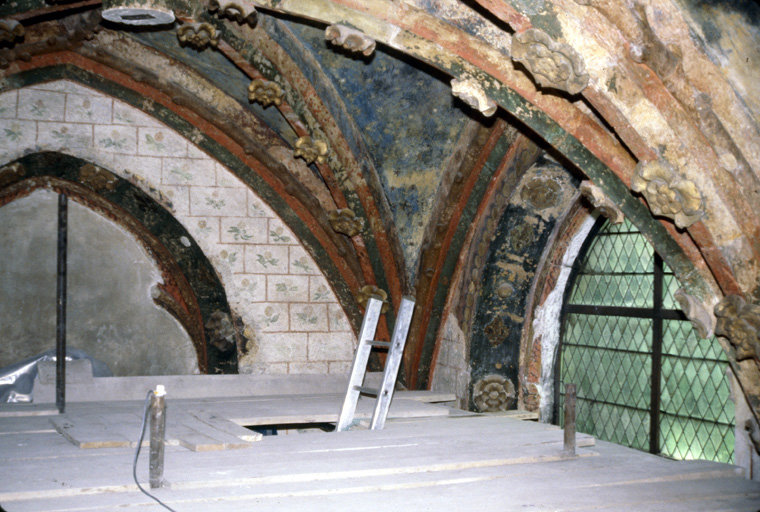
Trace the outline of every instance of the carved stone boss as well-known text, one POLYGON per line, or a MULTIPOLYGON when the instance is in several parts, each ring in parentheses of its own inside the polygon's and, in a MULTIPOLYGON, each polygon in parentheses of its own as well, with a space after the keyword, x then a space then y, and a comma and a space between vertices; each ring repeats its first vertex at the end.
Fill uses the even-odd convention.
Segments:
POLYGON ((344 25, 336 24, 327 27, 325 31, 325 39, 334 45, 339 46, 349 51, 356 53, 360 53, 366 56, 372 55, 376 47, 376 41, 362 32, 344 25))
POLYGON ((249 101, 261 103, 260 104, 265 107, 273 104, 278 106, 282 103, 283 90, 277 83, 260 79, 254 79, 248 87, 248 95, 249 101))
POLYGON ((349 208, 333 210, 329 214, 329 221, 334 231, 344 234, 350 237, 356 236, 361 231, 362 224, 361 220, 357 218, 354 212, 349 208))
POLYGON ((188 45, 198 50, 202 50, 209 46, 216 48, 220 37, 215 28, 210 23, 190 23, 182 26, 177 30, 177 34, 179 41, 182 46, 188 45))
POLYGON ((646 199, 653 214, 665 216, 673 219, 679 228, 687 228, 699 220, 704 214, 703 200, 699 191, 694 183, 679 176, 668 162, 659 159, 659 161, 641 162, 637 165, 636 172, 632 180, 631 188, 635 191, 643 194, 646 199))
POLYGON ((315 162, 321 164, 325 162, 328 148, 326 143, 324 141, 313 139, 309 136, 303 136, 296 141, 295 146, 294 157, 299 157, 304 159, 308 165, 315 162))
POLYGON ((573 48, 566 44, 554 41, 549 35, 538 29, 532 28, 514 36, 512 40, 512 58, 525 66, 539 85, 562 90, 571 94, 579 93, 588 85, 589 77, 585 70, 585 66, 580 56, 573 48))
POLYGON ((387 301, 387 293, 375 285, 364 285, 359 291, 357 295, 357 301, 361 306, 366 308, 366 305, 370 297, 375 296, 380 298, 383 302, 380 312, 385 313, 389 308, 389 304, 387 301))
POLYGON ((222 0, 210 0, 208 8, 210 12, 216 12, 220 18, 226 18, 234 21, 241 25, 245 23, 252 27, 256 25, 258 16, 257 11, 251 7, 249 13, 239 4, 235 2, 222 0))
POLYGON ((476 383, 473 390, 473 401, 480 412, 493 412, 504 411, 513 406, 516 401, 516 393, 514 384, 511 381, 500 375, 492 374, 483 378, 476 383))

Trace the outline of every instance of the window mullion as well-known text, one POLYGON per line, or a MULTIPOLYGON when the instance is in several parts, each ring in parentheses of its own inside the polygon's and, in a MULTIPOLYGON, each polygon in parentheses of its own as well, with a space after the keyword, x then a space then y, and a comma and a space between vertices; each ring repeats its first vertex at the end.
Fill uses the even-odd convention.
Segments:
POLYGON ((660 256, 655 252, 654 257, 653 296, 652 351, 650 417, 650 452, 656 454, 660 452, 660 406, 661 384, 662 339, 663 327, 663 262, 660 256))

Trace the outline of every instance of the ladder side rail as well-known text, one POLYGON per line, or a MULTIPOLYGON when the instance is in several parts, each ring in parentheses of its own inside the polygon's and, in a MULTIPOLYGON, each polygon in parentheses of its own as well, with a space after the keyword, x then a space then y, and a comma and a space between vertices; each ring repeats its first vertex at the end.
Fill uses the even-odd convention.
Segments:
POLYGON ((372 347, 370 343, 374 338, 381 311, 382 301, 371 296, 367 303, 366 309, 359 335, 358 345, 353 362, 347 389, 335 431, 346 431, 353 420, 360 392, 356 389, 362 385, 368 361, 372 347))
POLYGON ((379 389, 377 400, 370 426, 371 430, 379 430, 383 428, 385 423, 393 395, 403 353, 415 306, 415 301, 403 296, 397 316, 391 340, 391 346, 386 360, 382 383, 379 389))

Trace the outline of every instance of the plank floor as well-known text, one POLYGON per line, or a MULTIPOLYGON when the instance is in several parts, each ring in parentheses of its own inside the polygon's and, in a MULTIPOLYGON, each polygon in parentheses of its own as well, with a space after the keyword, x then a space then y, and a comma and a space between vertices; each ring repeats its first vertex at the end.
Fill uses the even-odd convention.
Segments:
MULTIPOLYGON (((391 419, 383 431, 313 432, 265 437, 236 449, 196 450, 178 441, 166 447, 165 486, 154 493, 178 512, 258 510, 277 511, 444 511, 571 511, 590 510, 713 511, 730 510, 753 512, 760 510, 760 484, 744 479, 733 466, 701 461, 672 461, 578 435, 578 457, 568 458, 562 454, 562 431, 552 426, 505 416, 454 416, 447 408, 407 398, 401 393, 391 409, 391 419)), ((151 512, 165 510, 137 491, 131 476, 134 445, 139 434, 142 403, 136 402, 68 404, 66 415, 46 414, 43 406, 24 408, 28 416, 9 416, 7 408, 0 408, 0 503, 7 512, 140 511, 151 512), (108 445, 110 438, 124 437, 125 445, 108 445), (80 446, 95 439, 103 443, 86 448, 80 446)), ((338 394, 305 396, 167 401, 167 437, 178 440, 202 423, 210 439, 224 431, 223 441, 246 434, 240 425, 296 424, 335 421, 341 398, 338 394)), ((147 454, 143 453, 138 471, 142 482, 147 481, 147 454)), ((360 416, 367 417, 370 403, 360 404, 360 416)))

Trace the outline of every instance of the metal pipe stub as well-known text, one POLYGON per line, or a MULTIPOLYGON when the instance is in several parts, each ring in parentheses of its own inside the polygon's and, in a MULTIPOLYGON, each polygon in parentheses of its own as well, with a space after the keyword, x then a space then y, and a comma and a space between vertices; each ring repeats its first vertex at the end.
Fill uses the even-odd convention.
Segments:
POLYGON ((163 484, 164 457, 165 441, 166 415, 165 392, 163 385, 158 385, 155 392, 151 395, 150 410, 150 441, 149 464, 149 480, 151 488, 160 488, 163 484))
POLYGON ((567 456, 574 456, 576 453, 576 384, 566 384, 565 398, 564 403, 564 443, 563 454, 567 456))

